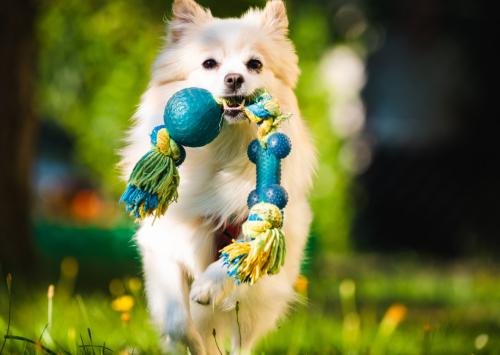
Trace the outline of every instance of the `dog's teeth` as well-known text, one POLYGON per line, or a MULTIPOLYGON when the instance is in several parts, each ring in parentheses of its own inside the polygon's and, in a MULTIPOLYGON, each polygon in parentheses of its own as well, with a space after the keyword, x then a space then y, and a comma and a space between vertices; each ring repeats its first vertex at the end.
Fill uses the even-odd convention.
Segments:
POLYGON ((240 106, 241 108, 244 107, 245 103, 245 99, 244 98, 240 106))
POLYGON ((225 99, 224 101, 223 99, 223 109, 226 110, 227 110, 228 106, 225 99))

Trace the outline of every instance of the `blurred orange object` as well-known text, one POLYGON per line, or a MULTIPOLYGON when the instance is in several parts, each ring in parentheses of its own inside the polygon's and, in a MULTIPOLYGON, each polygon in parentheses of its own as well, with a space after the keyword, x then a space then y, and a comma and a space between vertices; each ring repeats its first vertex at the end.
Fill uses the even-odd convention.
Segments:
POLYGON ((128 324, 129 323, 131 318, 130 315, 131 314, 124 312, 126 313, 122 313, 120 318, 123 322, 128 324))
POLYGON ((101 201, 98 194, 94 191, 88 189, 84 189, 77 192, 72 200, 71 205, 71 214, 74 219, 78 221, 90 221, 96 219, 100 214, 102 207, 101 201))

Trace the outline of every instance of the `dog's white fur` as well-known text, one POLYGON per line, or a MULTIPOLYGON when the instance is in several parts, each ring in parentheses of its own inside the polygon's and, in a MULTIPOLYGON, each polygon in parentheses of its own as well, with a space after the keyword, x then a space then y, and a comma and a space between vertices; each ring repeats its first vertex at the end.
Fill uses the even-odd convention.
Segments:
POLYGON ((149 134, 155 126, 163 124, 163 111, 168 100, 175 92, 188 87, 202 87, 219 96, 224 96, 224 78, 229 72, 244 75, 243 95, 251 95, 257 88, 266 87, 278 98, 285 112, 293 112, 293 117, 280 128, 291 140, 293 147, 291 154, 282 161, 282 185, 289 193, 289 202, 285 209, 284 230, 287 242, 287 255, 284 268, 275 276, 265 276, 252 286, 235 284, 228 276, 220 261, 214 262, 216 229, 233 215, 243 221, 248 215, 247 196, 255 187, 256 168, 248 159, 246 152, 248 144, 256 137, 256 125, 245 120, 237 123, 225 123, 219 136, 210 144, 201 148, 187 148, 187 158, 179 169, 180 177, 179 198, 161 219, 144 221, 136 236, 143 260, 146 290, 151 314, 169 340, 173 350, 185 353, 186 345, 193 355, 218 354, 211 332, 216 329, 219 338, 231 336, 234 351, 240 347, 234 308, 237 299, 241 303, 240 317, 243 349, 250 350, 254 342, 274 327, 277 320, 284 315, 289 306, 296 298, 293 286, 299 274, 300 264, 312 217, 307 197, 316 160, 309 133, 301 118, 296 98, 293 91, 299 75, 298 60, 291 42, 286 38, 288 22, 282 1, 269 1, 264 10, 251 9, 239 19, 218 19, 191 0, 176 0, 173 7, 174 15, 168 26, 169 32, 161 52, 153 65, 151 82, 134 117, 135 123, 128 133, 127 146, 122 152, 122 167, 126 178, 135 164, 150 149, 149 134), (245 65, 252 58, 260 60, 264 65, 260 73, 248 69, 245 65), (217 69, 207 70, 201 64, 212 57, 220 64, 217 69))

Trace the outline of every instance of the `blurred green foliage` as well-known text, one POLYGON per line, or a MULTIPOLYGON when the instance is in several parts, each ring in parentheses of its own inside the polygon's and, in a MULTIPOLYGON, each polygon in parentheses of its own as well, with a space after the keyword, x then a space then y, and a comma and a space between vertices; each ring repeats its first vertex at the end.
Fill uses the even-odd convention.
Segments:
POLYGON ((148 7, 140 1, 51 1, 44 3, 40 10, 37 33, 40 46, 38 98, 39 111, 42 119, 53 120, 60 124, 74 140, 78 159, 91 168, 92 176, 102 181, 103 188, 118 191, 123 186, 116 186, 118 179, 115 169, 117 161, 116 150, 120 148, 124 131, 147 84, 149 67, 159 43, 162 32, 161 16, 157 21, 151 22, 148 7))
MULTIPOLYGON (((104 193, 117 197, 124 187, 115 168, 118 158, 116 152, 123 146, 122 139, 125 131, 149 79, 149 68, 161 44, 161 38, 164 34, 164 19, 171 14, 171 2, 155 0, 102 1, 94 0, 54 0, 41 3, 37 26, 39 50, 38 106, 41 119, 55 122, 63 128, 75 142, 76 159, 87 168, 89 175, 104 193)), ((320 157, 320 167, 312 197, 312 203, 315 214, 313 233, 320 245, 339 252, 348 250, 347 237, 349 233, 352 207, 349 197, 350 177, 337 162, 337 156, 342 143, 333 132, 327 116, 328 109, 327 96, 318 68, 322 54, 335 43, 331 34, 329 14, 320 3, 306 2, 289 2, 290 37, 295 44, 299 55, 302 73, 296 92, 303 115, 308 122, 318 146, 320 157)), ((263 6, 265 1, 200 0, 200 4, 211 9, 213 14, 220 17, 239 16, 251 6, 263 6)))

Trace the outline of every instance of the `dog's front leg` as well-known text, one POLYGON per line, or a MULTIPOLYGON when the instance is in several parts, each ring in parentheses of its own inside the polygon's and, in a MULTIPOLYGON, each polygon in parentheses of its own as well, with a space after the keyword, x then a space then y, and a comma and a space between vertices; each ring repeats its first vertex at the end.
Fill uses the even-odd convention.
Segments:
POLYGON ((201 337, 195 328, 194 323, 190 315, 189 296, 187 277, 181 266, 177 262, 165 257, 156 251, 149 250, 143 255, 146 284, 146 288, 152 316, 162 325, 164 334, 168 336, 170 345, 174 354, 185 354, 188 347, 192 355, 207 355, 201 337))
POLYGON ((234 283, 231 278, 227 274, 227 267, 222 264, 222 260, 219 260, 211 264, 201 276, 194 281, 191 287, 190 299, 202 305, 217 304, 227 296, 234 287, 234 283))

